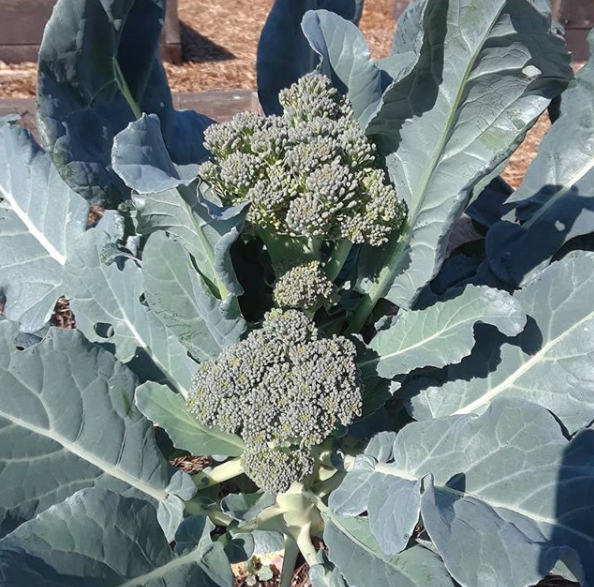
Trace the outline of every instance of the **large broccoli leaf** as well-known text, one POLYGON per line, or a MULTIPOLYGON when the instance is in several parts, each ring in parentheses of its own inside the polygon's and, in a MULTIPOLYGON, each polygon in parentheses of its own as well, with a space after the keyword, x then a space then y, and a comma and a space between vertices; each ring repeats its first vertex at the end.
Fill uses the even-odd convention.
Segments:
POLYGON ((212 121, 191 111, 175 112, 163 68, 159 60, 159 39, 165 16, 165 0, 59 0, 46 27, 40 52, 38 90, 38 124, 42 143, 52 158, 59 172, 72 188, 93 203, 112 206, 129 197, 129 191, 110 167, 110 155, 114 136, 143 112, 156 113, 160 118, 167 147, 174 161, 180 164, 196 163, 207 156, 203 148, 203 130, 212 121))
POLYGON ((460 295, 438 302, 424 310, 414 311, 401 311, 382 325, 368 347, 369 357, 364 359, 359 364, 364 373, 370 372, 389 379, 404 375, 418 368, 430 366, 439 367, 458 362, 470 353, 474 345, 474 326, 478 323, 492 324, 508 336, 519 335, 526 323, 526 316, 519 302, 505 292, 485 287, 468 286, 460 295))
POLYGON ((227 433, 216 427, 207 427, 199 423, 195 416, 189 413, 182 397, 163 386, 153 382, 147 382, 136 390, 135 398, 137 406, 144 415, 167 432, 175 447, 181 450, 185 450, 194 455, 208 456, 213 454, 227 456, 241 456, 245 449, 243 442, 238 436, 227 433))
POLYGON ((84 489, 24 525, 0 542, 0 581, 4 587, 63 587, 100 585, 114 587, 186 587, 193 584, 202 587, 230 587, 233 581, 230 566, 221 544, 213 542, 210 535, 214 525, 204 517, 191 517, 184 521, 176 536, 176 547, 172 549, 157 522, 153 509, 141 500, 124 497, 113 492, 96 489, 84 489))
POLYGON ((339 489, 332 494, 330 504, 336 515, 357 516, 367 510, 370 528, 383 550, 390 552, 404 547, 420 515, 424 526, 453 578, 464 587, 483 587, 489 585, 527 587, 543 579, 559 560, 563 561, 583 585, 590 584, 594 577, 594 505, 590 497, 594 489, 594 430, 585 430, 569 443, 552 415, 541 406, 518 400, 499 399, 480 417, 470 415, 410 424, 396 435, 383 434, 357 461, 354 471, 348 474, 339 489))
POLYGON ((77 326, 89 340, 102 344, 112 350, 118 359, 135 371, 143 381, 149 379, 165 383, 185 396, 189 393, 191 382, 191 362, 184 347, 161 322, 156 315, 142 300, 144 287, 143 274, 138 260, 121 255, 111 259, 108 254, 118 255, 118 243, 123 237, 123 219, 114 211, 107 211, 97 226, 86 233, 78 242, 78 247, 65 267, 64 292, 71 299, 70 304, 76 318, 77 326))
POLYGON ((266 114, 281 114, 282 110, 278 98, 279 91, 295 83, 299 78, 315 69, 318 64, 318 56, 310 46, 301 28, 302 19, 308 10, 325 9, 358 24, 362 12, 364 0, 275 0, 259 40, 257 60, 258 92, 261 103, 266 114))
MULTIPOLYGON (((515 208, 506 218, 492 227, 487 236, 487 253, 490 267, 499 279, 514 286, 525 284, 541 271, 562 246, 573 238, 594 232, 594 60, 578 73, 576 81, 563 96, 560 116, 540 144, 537 157, 526 172, 522 185, 506 202, 515 208)), ((589 39, 594 48, 594 33, 589 39)))
POLYGON ((151 425, 134 406, 135 376, 108 352, 86 341, 80 331, 52 329, 42 342, 20 351, 15 345, 16 325, 6 320, 0 322, 0 430, 2 438, 0 445, 0 534, 5 534, 50 506, 60 502, 80 488, 92 486, 105 488, 148 500, 165 512, 177 498, 168 491, 171 473, 156 445, 151 425))
POLYGON ((353 107, 353 113, 364 129, 379 106, 387 80, 381 69, 374 63, 363 35, 356 25, 327 10, 319 10, 306 13, 302 22, 303 31, 311 46, 320 58, 320 71, 331 79, 334 85, 340 92, 348 97, 353 107))
MULTIPOLYGON (((425 378, 417 382, 421 392, 410 400, 415 420, 457 414, 478 413, 499 396, 529 399, 550 409, 572 433, 594 420, 594 307, 591 290, 594 286, 594 253, 576 254, 550 266, 539 278, 513 295, 529 317, 528 325, 518 337, 511 340, 484 327, 476 333, 476 346, 471 355, 457 365, 450 366, 434 380, 425 378), (446 381, 440 386, 439 379, 446 381)), ((414 380, 408 387, 408 394, 413 394, 414 380)))
POLYGON ((361 288, 373 301, 383 297, 405 308, 413 305, 421 289, 434 277, 443 261, 450 232, 476 182, 495 168, 513 152, 528 129, 553 98, 564 89, 572 74, 563 41, 550 31, 550 21, 525 0, 497 0, 492 2, 453 0, 436 0, 428 4, 422 20, 424 35, 420 57, 412 71, 385 91, 382 108, 367 130, 378 142, 399 195, 406 201, 409 209, 408 225, 402 238, 395 236, 382 253, 369 247, 363 252, 360 264, 361 288))
POLYGON ((408 53, 419 54, 421 50, 422 46, 424 30, 423 23, 424 14, 429 0, 412 0, 399 17, 392 48, 392 55, 404 55, 408 53))
POLYGON ((453 583, 439 557, 430 551, 420 546, 415 546, 397 555, 387 555, 382 552, 370 530, 367 522, 364 518, 344 519, 329 513, 325 520, 324 541, 328 548, 328 557, 338 568, 350 587, 392 587, 396 585, 404 587, 453 587, 453 583))
POLYGON ((225 347, 238 341, 247 327, 239 308, 237 298, 231 295, 222 300, 214 296, 203 276, 194 268, 192 260, 180 242, 167 236, 165 232, 160 231, 151 235, 146 244, 143 255, 144 290, 149 306, 163 323, 186 347, 196 360, 209 360, 215 358, 225 347))
POLYGON ((6 298, 4 312, 9 319, 20 322, 22 331, 35 332, 41 329, 49 319, 56 302, 62 291, 64 265, 77 246, 76 242, 86 229, 89 205, 62 181, 48 157, 36 144, 29 133, 20 127, 0 122, 0 294, 6 298))
POLYGON ((132 123, 116 137, 112 156, 113 168, 133 192, 132 197, 137 209, 138 232, 145 235, 164 230, 177 237, 194 259, 201 274, 222 298, 229 292, 237 296, 244 292, 236 277, 231 258, 231 248, 239 236, 247 211, 246 205, 222 208, 205 199, 195 185, 187 185, 188 181, 182 180, 164 144, 158 118, 154 116, 144 116, 132 123))

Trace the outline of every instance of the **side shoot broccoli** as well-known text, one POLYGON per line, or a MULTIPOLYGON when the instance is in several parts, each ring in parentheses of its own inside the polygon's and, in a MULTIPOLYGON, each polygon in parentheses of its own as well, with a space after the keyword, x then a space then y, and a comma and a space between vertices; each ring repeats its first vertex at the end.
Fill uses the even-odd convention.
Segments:
POLYGON ((214 361, 201 364, 195 375, 189 409, 201 423, 210 427, 217 426, 228 432, 240 434, 248 448, 242 458, 243 470, 263 490, 270 493, 286 492, 293 482, 301 480, 313 472, 312 448, 322 443, 341 424, 346 426, 361 414, 363 390, 356 359, 356 346, 345 337, 323 338, 312 320, 297 310, 272 310, 265 318, 262 328, 252 331, 246 339, 228 348, 214 361))
POLYGON ((338 303, 339 299, 334 285, 325 274, 319 261, 312 262, 292 268, 282 275, 275 284, 274 293, 275 303, 282 308, 293 308, 309 313, 313 313, 318 309, 322 307, 328 308, 338 303))

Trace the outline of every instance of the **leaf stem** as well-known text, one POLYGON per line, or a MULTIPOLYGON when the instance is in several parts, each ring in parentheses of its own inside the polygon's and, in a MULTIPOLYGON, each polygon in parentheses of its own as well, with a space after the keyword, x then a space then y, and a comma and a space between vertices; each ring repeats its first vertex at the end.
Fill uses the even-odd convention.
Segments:
POLYGON ((142 111, 132 95, 126 80, 120 67, 119 63, 116 58, 113 58, 113 64, 116 81, 123 95, 131 109, 136 119, 139 119, 142 115, 142 111))
POLYGON ((335 281, 339 275, 345 263, 352 248, 352 243, 346 240, 343 240, 336 243, 331 256, 325 268, 327 277, 331 281, 335 281))
POLYGON ((229 459, 224 463, 213 468, 206 469, 193 476, 194 482, 199 489, 203 489, 214 486, 234 478, 242 474, 243 470, 241 463, 241 458, 229 459))
POLYGON ((283 562, 281 572, 281 578, 279 587, 291 587, 291 585, 296 563, 299 553, 299 548, 294 538, 289 535, 285 535, 283 562))
POLYGON ((185 502, 185 512, 191 515, 207 516, 215 525, 226 527, 232 523, 233 519, 229 516, 219 511, 212 510, 208 509, 193 501, 185 502))
POLYGON ((347 321, 347 326, 346 331, 349 333, 358 333, 363 329, 376 305, 381 299, 385 297, 398 270, 400 260, 399 256, 407 240, 407 236, 409 228, 407 223, 404 229, 396 239, 391 243, 389 251, 387 255, 388 262, 382 268, 377 278, 359 304, 357 308, 347 321))

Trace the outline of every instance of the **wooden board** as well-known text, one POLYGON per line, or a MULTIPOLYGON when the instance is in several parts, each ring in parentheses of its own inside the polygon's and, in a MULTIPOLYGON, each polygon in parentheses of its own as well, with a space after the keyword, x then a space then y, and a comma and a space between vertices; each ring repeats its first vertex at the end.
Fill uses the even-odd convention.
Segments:
MULTIPOLYGON (((0 60, 10 63, 19 63, 25 61, 36 61, 45 25, 49 18, 57 0, 0 0, 0 60)), ((181 63, 182 53, 179 22, 177 11, 177 0, 168 0, 167 7, 167 15, 162 36, 161 51, 163 59, 176 63, 181 63)))
MULTIPOLYGON (((199 112, 219 122, 227 121, 237 113, 248 110, 253 111, 260 111, 257 93, 247 90, 236 90, 234 91, 215 91, 196 93, 181 93, 173 94, 174 107, 179 110, 187 109, 199 112)), ((0 116, 12 114, 19 114, 22 118, 23 125, 33 132, 35 131, 35 98, 0 98, 0 116)))

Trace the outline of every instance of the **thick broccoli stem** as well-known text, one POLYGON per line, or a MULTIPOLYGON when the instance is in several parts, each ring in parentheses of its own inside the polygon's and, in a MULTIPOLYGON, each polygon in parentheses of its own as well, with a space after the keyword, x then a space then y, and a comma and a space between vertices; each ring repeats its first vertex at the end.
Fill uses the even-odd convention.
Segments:
POLYGON ((296 238, 273 234, 262 230, 257 233, 265 244, 273 266, 276 275, 281 275, 291 268, 301 265, 309 261, 319 261, 321 256, 321 250, 322 242, 316 239, 300 238, 296 238))
POLYGON ((279 532, 285 535, 285 545, 289 547, 288 560, 283 565, 283 576, 281 585, 290 585, 285 577, 292 574, 295 562, 295 544, 310 566, 317 564, 317 553, 310 536, 320 533, 323 528, 323 521, 316 506, 308 496, 302 483, 294 483, 287 492, 278 495, 276 504, 263 512, 253 521, 239 528, 237 532, 250 532, 256 529, 279 532))
POLYGON ((325 268, 326 275, 330 281, 335 281, 339 275, 345 263, 352 248, 352 243, 346 240, 343 240, 336 243, 331 256, 325 268))
POLYGON ((214 486, 234 478, 242 474, 243 470, 240 457, 239 458, 231 459, 222 464, 210 469, 203 470, 193 477, 194 482, 199 489, 203 489, 214 486))

